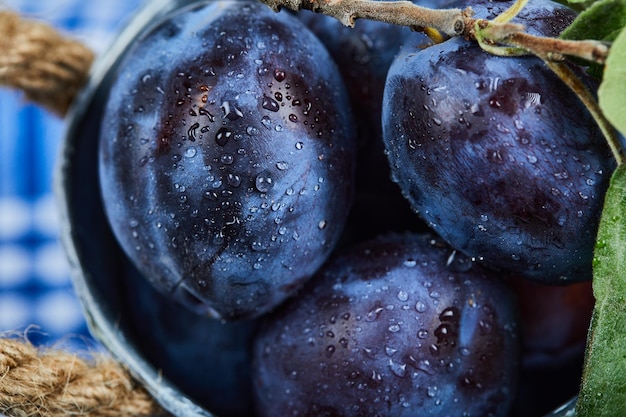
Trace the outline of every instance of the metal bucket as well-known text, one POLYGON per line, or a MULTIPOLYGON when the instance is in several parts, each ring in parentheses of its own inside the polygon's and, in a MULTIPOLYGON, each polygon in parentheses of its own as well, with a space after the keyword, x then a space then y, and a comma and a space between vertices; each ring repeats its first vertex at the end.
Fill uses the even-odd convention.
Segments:
MULTIPOLYGON (((148 360, 149 347, 143 346, 136 333, 137 326, 132 317, 132 309, 137 307, 128 305, 128 298, 124 297, 129 285, 143 285, 138 275, 131 266, 114 238, 104 214, 98 179, 98 142, 101 116, 115 70, 125 55, 128 46, 139 37, 154 23, 162 20, 175 10, 202 1, 184 0, 156 0, 147 3, 120 34, 108 50, 95 62, 88 84, 76 99, 68 115, 66 136, 59 156, 55 180, 55 191, 59 203, 62 227, 62 241, 68 257, 74 286, 92 334, 135 376, 165 409, 176 416, 187 417, 212 417, 212 413, 206 410, 163 375, 161 367, 148 360)), ((160 297, 159 293, 148 293, 147 297, 160 297)))
MULTIPOLYGON (((101 117, 113 76, 129 45, 148 30, 153 23, 160 21, 176 10, 190 5, 206 3, 211 0, 154 0, 146 5, 120 34, 111 47, 95 64, 88 84, 74 102, 67 119, 68 123, 65 140, 59 156, 55 181, 55 191, 59 202, 62 227, 62 240, 68 256, 74 285, 92 334, 140 381, 154 398, 170 413, 183 417, 212 417, 216 411, 211 412, 178 384, 173 382, 160 366, 150 359, 149 347, 137 332, 138 326, 132 312, 142 300, 135 299, 129 306, 129 299, 123 295, 137 286, 146 285, 127 260, 110 229, 104 213, 98 178, 98 141, 101 117)), ((574 417, 575 398, 546 417, 574 417)), ((205 325, 202 318, 185 317, 199 326, 205 325)), ((162 301, 159 294, 142 287, 149 296, 162 301)))

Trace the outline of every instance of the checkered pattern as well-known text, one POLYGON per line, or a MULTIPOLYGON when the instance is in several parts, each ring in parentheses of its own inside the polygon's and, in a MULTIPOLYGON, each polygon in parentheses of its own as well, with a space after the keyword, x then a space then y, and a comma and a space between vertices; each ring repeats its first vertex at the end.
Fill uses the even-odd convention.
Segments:
MULTIPOLYGON (((52 192, 52 177, 65 126, 63 120, 32 105, 25 104, 19 93, 0 88, 0 331, 28 331, 29 339, 35 343, 59 344, 65 347, 80 349, 91 348, 96 345, 89 337, 83 316, 70 281, 67 262, 58 238, 59 226, 55 201, 52 192)), ((19 12, 23 16, 44 21, 88 45, 98 53, 103 51, 119 30, 141 4, 143 0, 49 0, 2 0, 2 5, 19 12)))

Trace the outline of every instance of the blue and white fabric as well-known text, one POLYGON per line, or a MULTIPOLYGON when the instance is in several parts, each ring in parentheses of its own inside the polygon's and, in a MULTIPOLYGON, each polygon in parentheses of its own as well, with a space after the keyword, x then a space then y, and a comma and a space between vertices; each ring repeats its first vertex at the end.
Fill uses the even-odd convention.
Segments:
MULTIPOLYGON (((19 92, 0 87, 0 332, 28 332, 28 338, 35 344, 60 345, 74 349, 92 348, 97 345, 90 338, 81 309, 72 288, 67 261, 59 240, 59 222, 52 190, 52 179, 65 128, 64 120, 34 105, 26 103, 19 92)), ((62 32, 88 45, 97 53, 102 53, 144 0, 2 0, 0 7, 19 12, 22 16, 47 22, 62 32)))

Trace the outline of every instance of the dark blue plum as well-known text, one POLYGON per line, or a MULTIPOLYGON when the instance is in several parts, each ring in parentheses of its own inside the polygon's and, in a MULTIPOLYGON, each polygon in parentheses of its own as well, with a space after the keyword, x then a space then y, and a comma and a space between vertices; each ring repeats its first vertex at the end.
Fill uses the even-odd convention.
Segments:
POLYGON ((302 10, 298 16, 324 44, 337 65, 347 88, 354 114, 357 133, 357 166, 355 182, 356 189, 355 200, 350 214, 342 243, 346 245, 371 238, 388 231, 425 230, 425 225, 415 214, 402 196, 398 186, 390 181, 390 173, 382 139, 381 115, 384 86, 388 69, 402 44, 409 40, 416 46, 429 44, 428 38, 420 33, 413 32, 408 28, 377 21, 357 19, 353 28, 347 27, 336 19, 322 14, 302 10))
POLYGON ((253 381, 258 413, 262 416, 340 417, 363 416, 393 417, 476 416, 507 416, 515 394, 518 371, 520 346, 515 298, 504 282, 487 270, 454 252, 446 245, 429 235, 406 234, 384 236, 364 243, 334 258, 292 299, 264 319, 254 344, 253 361, 253 381))
POLYGON ((251 363, 252 341, 257 328, 258 320, 248 320, 226 323, 196 314, 155 289, 131 265, 127 264, 122 284, 123 290, 122 303, 125 307, 123 322, 129 338, 146 360, 156 368, 163 379, 167 380, 194 402, 220 417, 249 417, 253 415, 253 403, 251 377, 251 363))
POLYGON ((119 243, 136 266, 156 287, 199 312, 228 320, 250 318, 272 309, 314 273, 330 253, 340 237, 352 200, 355 157, 355 139, 349 102, 339 72, 322 44, 291 14, 274 12, 259 2, 208 2, 181 10, 156 26, 136 44, 120 67, 103 118, 100 141, 100 181, 106 213, 119 243))
MULTIPOLYGON (((497 57, 482 51, 477 45, 461 39, 452 39, 425 49, 405 48, 392 65, 388 75, 383 104, 383 131, 393 176, 416 211, 454 248, 493 267, 512 271, 525 277, 551 283, 563 283, 590 279, 594 242, 605 191, 615 163, 596 123, 578 98, 536 57, 497 57)), ((539 1, 530 3, 517 21, 526 24, 530 33, 548 32, 549 36, 555 35, 574 14, 558 5, 539 1), (551 21, 550 9, 555 17, 551 21)), ((492 17, 509 3, 490 3, 489 7, 474 5, 478 17, 492 17)))

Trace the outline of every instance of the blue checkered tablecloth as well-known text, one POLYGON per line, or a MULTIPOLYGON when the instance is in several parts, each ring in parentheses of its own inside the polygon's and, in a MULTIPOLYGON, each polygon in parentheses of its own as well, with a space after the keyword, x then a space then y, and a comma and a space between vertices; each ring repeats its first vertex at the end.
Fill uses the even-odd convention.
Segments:
MULTIPOLYGON (((70 281, 67 261, 59 240, 59 223, 55 201, 52 192, 52 176, 65 128, 64 120, 24 101, 18 92, 0 88, 0 332, 28 331, 28 337, 35 344, 54 344, 77 349, 92 348, 97 345, 91 339, 70 281)), ((144 0, 1 0, 0 7, 17 11, 23 16, 44 21, 88 45, 98 54, 103 51, 144 0)))

